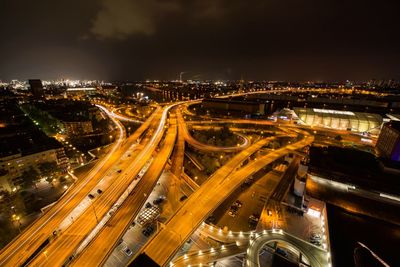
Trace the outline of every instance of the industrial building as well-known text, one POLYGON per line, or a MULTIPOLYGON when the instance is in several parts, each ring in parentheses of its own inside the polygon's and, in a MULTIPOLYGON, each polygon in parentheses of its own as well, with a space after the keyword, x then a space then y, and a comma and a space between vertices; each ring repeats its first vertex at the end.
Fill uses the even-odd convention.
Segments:
POLYGON ((294 112, 297 114, 299 124, 305 124, 310 126, 314 126, 330 128, 340 130, 347 130, 357 132, 369 132, 373 134, 378 134, 381 126, 383 122, 383 118, 377 114, 359 112, 345 111, 324 109, 310 108, 294 108, 294 112))

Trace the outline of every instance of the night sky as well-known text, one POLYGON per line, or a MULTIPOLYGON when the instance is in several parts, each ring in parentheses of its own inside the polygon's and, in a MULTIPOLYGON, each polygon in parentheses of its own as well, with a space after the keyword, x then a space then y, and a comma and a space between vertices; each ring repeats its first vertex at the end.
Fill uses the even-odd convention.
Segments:
POLYGON ((46 79, 66 78, 77 79, 131 80, 148 79, 175 79, 181 71, 187 72, 184 79, 237 79, 242 76, 246 79, 289 80, 351 80, 400 78, 400 5, 398 0, 377 1, 361 0, 164 0, 0 0, 0 80, 37 78, 46 79))

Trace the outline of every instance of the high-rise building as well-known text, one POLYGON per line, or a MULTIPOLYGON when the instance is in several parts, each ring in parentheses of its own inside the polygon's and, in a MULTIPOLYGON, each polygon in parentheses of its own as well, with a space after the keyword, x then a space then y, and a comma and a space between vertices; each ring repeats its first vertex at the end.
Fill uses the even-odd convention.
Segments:
POLYGON ((382 129, 377 142, 377 148, 381 155, 381 156, 389 159, 395 161, 400 161, 400 121, 390 121, 392 122, 385 123, 382 129))
POLYGON ((44 94, 42 82, 40 79, 31 79, 30 81, 29 79, 30 89, 31 91, 33 96, 36 98, 40 98, 44 96, 44 94))

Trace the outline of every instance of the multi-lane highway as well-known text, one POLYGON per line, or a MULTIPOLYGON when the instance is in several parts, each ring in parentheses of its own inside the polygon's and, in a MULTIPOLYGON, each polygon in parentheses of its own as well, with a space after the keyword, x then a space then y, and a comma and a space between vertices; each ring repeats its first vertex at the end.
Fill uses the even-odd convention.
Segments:
POLYGON ((299 253, 301 253, 310 266, 328 266, 330 261, 330 254, 326 251, 308 242, 302 240, 281 230, 265 230, 258 232, 225 232, 213 226, 204 223, 198 229, 199 233, 203 236, 219 242, 219 246, 210 248, 205 250, 194 250, 179 257, 173 260, 172 265, 177 267, 180 266, 194 266, 207 265, 219 260, 241 254, 246 254, 246 258, 245 262, 246 266, 260 266, 259 257, 261 250, 267 243, 280 242, 284 244, 290 244, 299 253))
MULTIPOLYGON (((133 120, 109 111, 104 107, 98 106, 111 117, 119 129, 119 137, 108 155, 83 179, 78 181, 75 186, 48 211, 0 253, 0 266, 18 266, 28 263, 32 266, 60 266, 67 263, 77 266, 98 266, 104 264, 111 252, 139 212, 171 157, 171 172, 178 177, 184 175, 182 166, 185 150, 185 141, 197 150, 212 152, 239 152, 207 179, 182 205, 167 221, 149 243, 142 249, 142 253, 133 263, 152 261, 161 266, 167 265, 185 241, 212 212, 249 177, 269 164, 293 151, 300 149, 312 143, 315 137, 310 133, 295 126, 286 127, 287 136, 297 137, 297 141, 275 150, 264 150, 265 154, 249 157, 280 136, 280 131, 276 136, 250 141, 246 136, 242 137, 243 143, 233 147, 217 147, 202 143, 194 139, 189 132, 187 125, 178 106, 186 103, 179 103, 157 108, 153 113, 139 128, 134 134, 127 138, 119 120, 133 120)), ((272 124, 251 120, 228 120, 223 123, 272 124)), ((276 192, 278 199, 287 192, 283 189, 276 192)), ((247 245, 241 243, 236 249, 242 249, 247 245)), ((285 188, 290 179, 283 179, 285 188)))
POLYGON ((231 147, 218 147, 206 144, 200 142, 194 138, 193 138, 188 129, 185 122, 180 109, 179 109, 177 113, 178 120, 178 124, 181 125, 182 134, 186 142, 195 148, 202 151, 223 152, 236 152, 242 150, 246 148, 250 145, 250 141, 244 136, 243 135, 239 135, 243 141, 241 144, 231 147))
POLYGON ((23 265, 33 260, 34 256, 46 255, 43 249, 49 242, 53 243, 57 236, 63 235, 65 230, 69 228, 85 211, 90 210, 91 203, 88 199, 88 194, 91 193, 99 186, 103 189, 111 184, 110 181, 114 176, 118 175, 116 168, 123 158, 126 162, 127 155, 134 155, 137 148, 137 141, 149 127, 155 116, 155 114, 150 117, 136 132, 127 139, 121 123, 113 117, 115 116, 103 106, 98 105, 114 122, 119 127, 119 135, 113 147, 107 155, 99 162, 95 166, 86 177, 77 181, 75 185, 52 207, 6 247, 2 251, 0 257, 0 265, 11 266, 23 265))
MULTIPOLYGON (((239 186, 244 182, 246 178, 253 174, 270 163, 284 156, 290 152, 311 144, 314 139, 312 135, 304 131, 302 140, 271 152, 259 159, 253 161, 237 171, 233 172, 232 164, 237 167, 241 162, 239 159, 246 155, 246 159, 250 154, 245 150, 238 154, 222 167, 203 184, 197 191, 193 193, 185 203, 165 225, 165 226, 145 247, 142 254, 137 258, 137 262, 149 260, 156 262, 159 266, 164 266, 169 263, 173 256, 198 226, 201 222, 205 220, 210 213, 239 186)), ((247 149, 253 148, 256 144, 247 149)))
POLYGON ((160 150, 155 157, 147 171, 143 177, 139 179, 138 183, 132 190, 122 204, 96 237, 80 255, 78 259, 71 264, 75 266, 98 266, 103 264, 111 252, 114 246, 122 236, 138 213, 150 194, 165 166, 174 146, 175 140, 177 133, 175 116, 171 115, 167 134, 160 150))
POLYGON ((116 209, 116 203, 120 196, 126 192, 126 189, 136 177, 140 171, 150 159, 157 146, 161 140, 164 132, 164 126, 166 122, 168 108, 156 110, 155 116, 151 123, 147 132, 148 138, 144 138, 145 142, 143 149, 139 153, 130 158, 126 158, 121 164, 119 174, 115 178, 111 186, 93 199, 93 208, 97 216, 93 216, 93 211, 88 209, 78 218, 58 237, 45 248, 45 252, 41 253, 32 261, 31 265, 36 266, 40 266, 50 262, 54 266, 62 265, 66 260, 67 262, 79 245, 85 238, 96 226, 99 218, 103 218, 112 208, 116 209), (133 157, 133 162, 131 159, 133 157))
POLYGON ((267 231, 263 231, 254 235, 254 239, 250 241, 250 245, 246 252, 246 267, 256 267, 260 266, 260 262, 259 257, 261 249, 267 244, 273 242, 278 242, 280 241, 288 244, 297 249, 307 260, 307 265, 314 267, 321 267, 330 266, 330 254, 326 251, 301 239, 300 239, 281 230, 271 230, 267 231))
MULTIPOLYGON (((75 185, 54 205, 49 209, 30 226, 26 229, 1 251, 0 258, 0 266, 16 266, 24 264, 38 249, 47 240, 53 236, 53 232, 58 230, 60 224, 69 216, 76 206, 78 206, 87 195, 101 180, 107 172, 123 154, 129 146, 122 146, 126 137, 122 125, 118 121, 111 117, 116 124, 119 130, 119 135, 115 143, 109 153, 99 162, 95 166, 83 179, 77 181, 75 185)), ((100 107, 109 115, 111 114, 104 107, 100 107)), ((147 126, 145 125, 143 129, 147 126)))

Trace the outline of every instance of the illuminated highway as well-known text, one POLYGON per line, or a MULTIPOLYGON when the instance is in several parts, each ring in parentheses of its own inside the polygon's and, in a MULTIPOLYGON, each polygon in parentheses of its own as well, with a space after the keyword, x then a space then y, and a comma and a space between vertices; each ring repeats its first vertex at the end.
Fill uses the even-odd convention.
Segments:
MULTIPOLYGON (((165 225, 162 229, 143 250, 143 254, 139 256, 138 261, 148 258, 150 258, 161 266, 167 265, 177 251, 198 226, 215 208, 241 184, 245 181, 245 179, 270 163, 284 156, 291 151, 299 149, 312 143, 314 138, 306 132, 303 132, 304 138, 297 142, 271 152, 264 156, 249 163, 237 171, 232 173, 233 169, 231 165, 238 166, 243 158, 243 153, 247 157, 250 155, 244 150, 238 154, 222 167, 203 184, 198 190, 194 192, 177 212, 165 225)), ((257 143, 249 148, 249 149, 257 145, 257 143)), ((253 151, 258 151, 259 147, 253 151)))
POLYGON ((242 150, 246 148, 250 145, 250 141, 244 136, 243 135, 239 135, 243 141, 244 142, 236 146, 230 147, 218 147, 202 143, 192 137, 188 129, 181 113, 180 108, 177 113, 178 120, 178 124, 181 125, 182 134, 183 134, 185 141, 187 141, 190 145, 199 150, 203 151, 224 152, 234 152, 242 150))
POLYGON ((93 200, 93 208, 96 214, 94 217, 93 210, 88 209, 77 219, 57 238, 49 244, 45 251, 37 256, 31 264, 34 266, 40 266, 49 262, 54 266, 62 265, 73 253, 78 246, 97 224, 97 219, 105 216, 115 204, 119 198, 151 157, 162 137, 168 109, 165 108, 157 110, 146 134, 150 137, 146 141, 143 149, 136 156, 134 161, 126 159, 121 168, 121 172, 114 180, 111 186, 93 200))
MULTIPOLYGON (((196 150, 212 152, 238 152, 231 159, 216 171, 184 201, 178 202, 181 206, 165 223, 152 239, 142 248, 141 253, 135 260, 151 259, 162 267, 169 264, 179 249, 204 220, 247 179, 266 166, 294 151, 300 150, 314 141, 313 128, 294 125, 283 125, 255 120, 226 120, 199 122, 190 122, 196 124, 225 123, 259 125, 273 125, 279 128, 275 136, 250 141, 245 135, 241 135, 243 142, 233 147, 218 147, 202 143, 192 137, 182 114, 181 108, 199 101, 173 103, 156 109, 153 113, 128 139, 119 120, 138 122, 110 110, 100 105, 96 105, 110 116, 119 129, 119 135, 110 151, 89 173, 86 177, 80 180, 52 207, 12 242, 0 252, 0 266, 19 266, 25 264, 32 266, 60 266, 67 264, 78 266, 99 266, 104 264, 143 206, 168 163, 171 164, 171 173, 180 179, 183 174, 183 161, 185 153, 185 142, 196 150), (270 142, 282 137, 296 137, 297 141, 277 149, 264 149, 270 142), (264 151, 256 157, 250 157, 260 150, 264 151)), ((249 267, 255 261, 255 254, 259 253, 260 247, 237 233, 231 234, 235 244, 226 244, 230 249, 220 251, 219 258, 247 251, 249 267), (237 242, 241 238, 243 242, 237 242)), ((295 157, 292 168, 273 194, 278 201, 283 198, 300 159, 295 157)), ((258 244, 280 239, 300 245, 289 235, 273 232, 264 232, 258 244)), ((197 254, 197 263, 206 256, 216 260, 214 250, 197 254)), ((186 258, 180 258, 175 264, 188 263, 186 258)), ((301 247, 309 259, 310 251, 301 247)), ((341 134, 349 134, 342 132, 332 130, 341 134)))
POLYGON ((283 244, 290 244, 290 248, 293 248, 297 253, 301 253, 310 266, 329 266, 330 258, 330 254, 326 251, 322 249, 285 232, 277 229, 273 230, 265 230, 258 232, 225 232, 213 226, 203 223, 198 230, 203 237, 207 237, 222 243, 221 245, 204 250, 196 250, 185 254, 173 260, 173 266, 192 266, 207 265, 219 260, 230 257, 242 254, 246 254, 245 266, 260 266, 259 257, 261 250, 267 243, 280 242, 283 244))
POLYGON ((250 245, 246 252, 246 267, 256 267, 260 266, 259 255, 261 250, 267 243, 283 241, 284 245, 285 243, 289 244, 288 249, 292 249, 293 247, 305 256, 308 265, 314 267, 321 267, 330 266, 330 254, 326 251, 301 239, 300 239, 281 230, 271 230, 258 233, 254 235, 254 239, 251 240, 250 245))
POLYGON ((122 236, 138 213, 150 194, 165 166, 174 146, 175 140, 177 134, 176 123, 176 119, 173 114, 170 118, 170 123, 166 137, 161 149, 157 154, 146 173, 138 182, 138 183, 130 193, 127 198, 107 223, 106 225, 98 235, 82 253, 76 261, 71 264, 75 266, 95 266, 102 265, 112 251, 113 246, 122 236))
MULTIPOLYGON (((46 240, 52 236, 54 231, 56 231, 65 218, 69 218, 69 216, 76 206, 78 206, 91 190, 99 183, 106 173, 123 154, 128 147, 126 146, 121 147, 126 137, 122 125, 118 121, 111 117, 113 121, 118 127, 119 131, 119 135, 115 143, 110 151, 104 158, 99 161, 86 177, 77 181, 75 185, 53 206, 47 210, 44 214, 26 229, 2 250, 0 256, 0 265, 14 266, 22 264, 34 253, 37 248, 43 244, 46 240)), ((99 107, 109 115, 111 114, 103 107, 99 107)))

